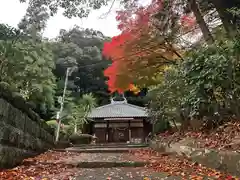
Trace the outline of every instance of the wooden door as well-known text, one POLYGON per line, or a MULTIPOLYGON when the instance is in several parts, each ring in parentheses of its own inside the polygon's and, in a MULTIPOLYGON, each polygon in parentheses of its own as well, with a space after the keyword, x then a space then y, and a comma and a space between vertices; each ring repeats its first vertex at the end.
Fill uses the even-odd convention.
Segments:
POLYGON ((117 128, 113 128, 113 141, 116 142, 127 142, 128 140, 128 129, 126 128, 121 128, 123 129, 117 128))
POLYGON ((104 128, 96 128, 95 130, 95 134, 97 138, 97 143, 106 143, 106 129, 104 128))

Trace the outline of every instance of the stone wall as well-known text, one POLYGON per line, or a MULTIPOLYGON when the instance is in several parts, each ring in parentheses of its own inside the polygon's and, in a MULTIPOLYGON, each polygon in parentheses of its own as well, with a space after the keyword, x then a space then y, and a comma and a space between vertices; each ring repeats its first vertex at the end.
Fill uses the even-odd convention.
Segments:
POLYGON ((20 95, 16 93, 12 93, 8 85, 4 83, 0 83, 0 167, 2 168, 11 167, 16 165, 21 162, 24 158, 32 156, 44 151, 52 147, 54 140, 54 133, 52 129, 37 115, 20 95))
POLYGON ((169 154, 175 154, 186 157, 207 167, 219 170, 220 171, 229 173, 236 176, 240 177, 240 153, 235 151, 226 151, 213 149, 201 148, 192 147, 189 143, 191 140, 187 139, 189 140, 183 140, 179 142, 175 143, 169 144, 159 141, 154 140, 150 141, 150 147, 155 150, 159 152, 163 152, 169 154), (187 141, 188 143, 185 142, 187 141))

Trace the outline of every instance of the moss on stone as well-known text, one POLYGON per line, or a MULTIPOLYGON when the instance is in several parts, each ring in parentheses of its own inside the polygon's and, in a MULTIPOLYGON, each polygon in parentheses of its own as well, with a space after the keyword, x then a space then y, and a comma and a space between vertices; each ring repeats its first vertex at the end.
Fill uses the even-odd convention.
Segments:
POLYGON ((21 111, 28 116, 31 120, 36 122, 41 125, 42 128, 46 129, 46 131, 47 131, 53 135, 54 133, 50 127, 44 122, 46 121, 41 120, 41 119, 38 114, 34 112, 31 108, 32 108, 30 104, 29 106, 29 102, 28 104, 21 95, 20 93, 16 92, 12 92, 11 88, 9 84, 5 82, 0 82, 0 98, 2 98, 8 102, 9 103, 16 108, 21 111))
POLYGON ((25 158, 37 153, 42 152, 49 149, 53 147, 54 143, 54 133, 48 125, 32 110, 30 105, 25 101, 19 93, 13 92, 8 84, 0 81, 0 167, 6 168, 14 166, 21 162, 25 158))

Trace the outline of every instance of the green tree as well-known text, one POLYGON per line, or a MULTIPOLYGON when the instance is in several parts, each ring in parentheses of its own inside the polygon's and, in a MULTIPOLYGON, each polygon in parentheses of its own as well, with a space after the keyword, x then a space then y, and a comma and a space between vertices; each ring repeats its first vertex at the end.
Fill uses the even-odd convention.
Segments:
POLYGON ((240 4, 239 0, 226 1, 224 0, 211 0, 212 3, 216 9, 222 22, 225 29, 229 35, 230 37, 235 38, 236 33, 238 33, 239 25, 239 19, 240 15, 238 12, 237 14, 232 12, 231 10, 239 10, 240 6, 240 4))
POLYGON ((51 51, 47 42, 42 42, 36 43, 28 38, 26 40, 26 34, 20 32, 20 30, 12 28, 1 23, 0 28, 1 33, 0 42, 0 80, 8 83, 22 95, 27 101, 32 102, 36 109, 37 105, 38 106, 44 109, 44 107, 52 107, 54 102, 53 100, 55 85, 55 78, 52 72, 55 66, 53 59, 53 55, 51 51))
POLYGON ((159 79, 159 84, 155 87, 149 91, 148 95, 149 105, 149 114, 150 112, 152 118, 152 122, 155 124, 166 124, 165 122, 172 122, 175 126, 177 128, 176 124, 179 123, 184 124, 186 119, 184 110, 185 111, 183 102, 184 102, 189 89, 188 85, 187 85, 183 76, 183 72, 179 69, 179 66, 172 66, 165 72, 164 76, 159 79), (160 122, 158 121, 163 122, 165 123, 159 123, 160 122))
MULTIPOLYGON (((33 3, 34 5, 36 4, 42 7, 47 7, 50 12, 51 15, 55 15, 58 11, 60 9, 64 9, 63 15, 70 18, 73 17, 80 17, 80 18, 88 16, 91 10, 98 9, 99 9, 103 6, 106 6, 107 4, 110 0, 96 0, 92 1, 84 0, 85 1, 77 0, 71 0, 73 1, 65 0, 43 0, 45 1, 37 0, 30 0, 29 3, 29 5, 30 7, 33 3)), ((26 0, 19 0, 20 2, 24 2, 25 3, 29 1, 26 0)))
POLYGON ((80 99, 75 102, 72 102, 68 104, 68 109, 70 122, 69 123, 73 129, 73 133, 77 133, 79 130, 79 128, 83 128, 83 125, 87 123, 88 123, 87 116, 90 111, 96 106, 96 100, 93 96, 92 94, 84 94, 80 99))
POLYGON ((224 40, 226 41, 221 42, 216 45, 202 48, 193 52, 189 57, 186 62, 183 63, 183 70, 185 73, 185 78, 191 89, 185 101, 191 106, 191 115, 199 118, 203 118, 203 116, 210 117, 211 123, 215 118, 215 121, 219 121, 219 117, 224 117, 224 114, 230 114, 239 117, 239 108, 238 104, 239 94, 239 67, 238 54, 240 49, 239 48, 239 41, 224 40))
MULTIPOLYGON (((107 37, 104 37, 101 32, 96 31, 88 29, 83 29, 76 27, 68 31, 61 30, 59 37, 57 42, 53 44, 53 51, 55 55, 56 69, 54 73, 57 78, 57 80, 63 84, 65 75, 66 68, 76 66, 78 71, 73 72, 69 79, 68 87, 72 92, 72 96, 78 97, 81 95, 91 93, 97 98, 99 104, 105 104, 109 101, 109 97, 106 82, 105 84, 106 79, 103 74, 103 70, 108 66, 109 63, 110 62, 102 57, 102 49, 103 43, 107 37)), ((62 87, 59 93, 61 94, 62 87)))
POLYGON ((204 125, 208 129, 213 128, 227 121, 233 117, 239 118, 240 114, 239 98, 240 94, 239 77, 240 79, 239 68, 239 54, 240 46, 239 40, 226 40, 216 42, 214 45, 204 46, 194 50, 189 51, 186 55, 185 60, 178 65, 168 69, 160 80, 161 83, 149 93, 149 102, 150 113, 152 116, 153 122, 164 121, 180 122, 184 126, 196 128, 196 124, 204 125))
POLYGON ((26 33, 28 36, 29 34, 31 38, 35 40, 41 40, 42 38, 41 33, 43 32, 47 25, 47 21, 49 18, 48 11, 47 13, 47 8, 43 6, 41 6, 41 1, 36 2, 30 1, 29 3, 29 7, 27 8, 25 16, 23 18, 18 25, 19 29, 26 33))

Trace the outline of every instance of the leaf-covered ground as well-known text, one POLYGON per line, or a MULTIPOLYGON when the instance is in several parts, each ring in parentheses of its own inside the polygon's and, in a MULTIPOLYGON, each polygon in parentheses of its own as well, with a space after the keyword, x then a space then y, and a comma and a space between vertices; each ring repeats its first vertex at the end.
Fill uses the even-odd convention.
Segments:
POLYGON ((31 158, 24 160, 23 164, 15 168, 6 170, 0 170, 0 179, 3 180, 21 180, 42 179, 49 176, 50 176, 54 174, 58 174, 63 171, 67 173, 67 171, 72 170, 73 166, 60 163, 59 162, 62 158, 67 157, 71 157, 77 155, 75 154, 77 153, 48 151, 48 152, 42 154, 34 158, 31 158))
POLYGON ((197 143, 196 144, 197 147, 203 147, 216 149, 227 150, 239 150, 240 146, 240 123, 233 122, 229 122, 210 132, 211 133, 197 132, 191 132, 191 131, 184 134, 175 133, 173 134, 169 133, 165 133, 159 134, 159 139, 162 141, 171 142, 175 142, 181 140, 185 138, 191 138, 196 139, 197 143))
POLYGON ((215 170, 204 167, 199 164, 177 157, 173 157, 159 154, 155 151, 141 149, 143 150, 133 150, 128 153, 123 154, 117 153, 114 155, 113 153, 109 154, 104 153, 90 154, 49 151, 34 158, 26 159, 23 164, 15 168, 7 170, 0 170, 0 180, 127 180, 131 179, 138 180, 155 180, 166 179, 170 180, 185 179, 199 180, 204 179, 222 179, 220 180, 229 179, 237 179, 229 175, 221 173, 215 170), (98 161, 96 160, 105 161, 150 161, 151 163, 145 167, 136 167, 138 168, 131 167, 109 168, 77 168, 73 165, 66 165, 70 163, 70 159, 73 163, 80 160, 85 161, 98 161))
POLYGON ((216 170, 205 167, 200 164, 191 161, 185 158, 174 156, 170 156, 158 153, 154 151, 150 150, 141 150, 139 151, 134 151, 130 152, 132 158, 140 160, 147 160, 151 161, 151 164, 147 166, 149 167, 147 168, 152 169, 156 172, 164 172, 168 174, 170 176, 181 176, 182 179, 203 180, 201 179, 218 179, 225 180, 236 179, 240 179, 230 175, 222 173, 216 170))
POLYGON ((150 170, 146 167, 136 168, 132 167, 108 168, 78 168, 73 165, 79 162, 88 162, 109 161, 107 162, 116 161, 129 161, 129 153, 89 153, 91 154, 83 153, 57 152, 53 151, 49 151, 34 158, 30 158, 25 160, 22 165, 12 169, 0 171, 0 179, 3 180, 74 180, 72 179, 81 180, 126 180, 131 179, 138 180, 142 180, 145 178, 151 178, 151 180, 158 180, 164 177, 168 177, 164 175, 160 176, 158 174, 154 175, 154 171, 150 170))

